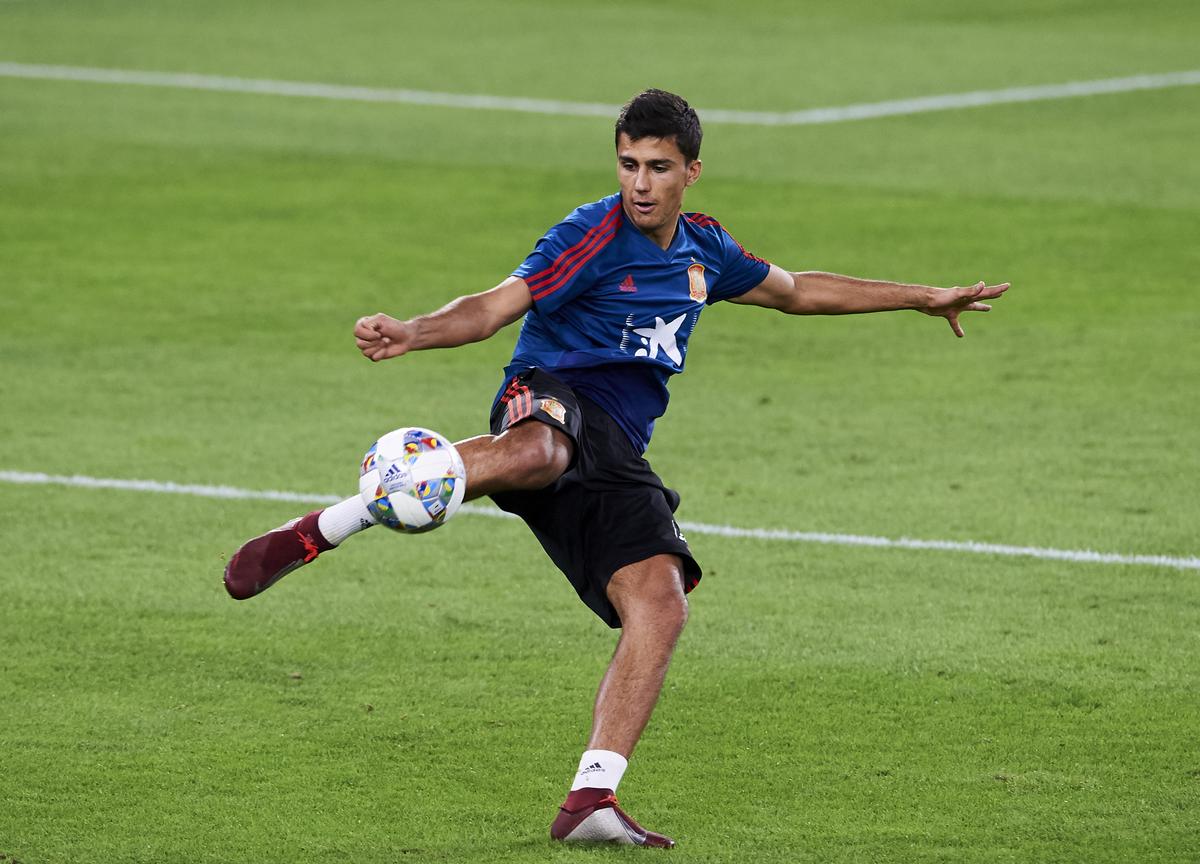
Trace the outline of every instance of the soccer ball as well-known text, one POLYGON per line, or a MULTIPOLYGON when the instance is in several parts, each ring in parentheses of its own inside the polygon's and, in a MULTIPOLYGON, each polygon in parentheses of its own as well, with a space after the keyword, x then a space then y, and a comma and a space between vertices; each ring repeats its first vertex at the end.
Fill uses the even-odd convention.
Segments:
POLYGON ((369 511, 379 523, 395 530, 408 533, 421 533, 438 527, 453 516, 463 501, 465 490, 465 469, 461 457, 448 439, 428 429, 414 427, 395 430, 379 438, 367 452, 362 462, 359 486, 360 494, 369 511))

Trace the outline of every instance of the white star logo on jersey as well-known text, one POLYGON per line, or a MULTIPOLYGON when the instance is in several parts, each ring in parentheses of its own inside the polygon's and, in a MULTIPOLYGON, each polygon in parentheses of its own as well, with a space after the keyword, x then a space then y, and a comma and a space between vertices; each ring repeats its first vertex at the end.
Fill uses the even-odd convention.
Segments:
POLYGON ((682 365, 682 355, 677 345, 676 334, 680 326, 687 316, 686 312, 667 324, 662 318, 656 316, 654 328, 636 328, 632 331, 642 338, 642 342, 648 347, 636 350, 635 356, 647 356, 651 359, 655 359, 660 350, 677 365, 682 365))

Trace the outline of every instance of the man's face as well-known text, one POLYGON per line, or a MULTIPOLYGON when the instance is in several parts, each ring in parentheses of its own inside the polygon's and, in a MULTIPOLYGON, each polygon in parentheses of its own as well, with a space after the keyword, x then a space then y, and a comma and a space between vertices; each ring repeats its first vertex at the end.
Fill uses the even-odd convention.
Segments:
POLYGON ((674 138, 643 138, 633 141, 623 132, 617 143, 618 178, 620 183, 624 212, 637 228, 664 247, 670 243, 681 208, 685 189, 699 178, 701 170, 700 159, 687 163, 674 138))

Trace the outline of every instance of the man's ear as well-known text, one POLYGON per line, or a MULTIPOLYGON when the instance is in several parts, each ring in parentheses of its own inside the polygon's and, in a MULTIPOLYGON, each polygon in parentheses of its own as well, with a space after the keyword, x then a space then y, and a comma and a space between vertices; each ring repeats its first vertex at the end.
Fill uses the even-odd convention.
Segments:
POLYGON ((687 167, 687 174, 686 185, 689 186, 698 181, 702 171, 702 163, 700 159, 695 159, 687 167))

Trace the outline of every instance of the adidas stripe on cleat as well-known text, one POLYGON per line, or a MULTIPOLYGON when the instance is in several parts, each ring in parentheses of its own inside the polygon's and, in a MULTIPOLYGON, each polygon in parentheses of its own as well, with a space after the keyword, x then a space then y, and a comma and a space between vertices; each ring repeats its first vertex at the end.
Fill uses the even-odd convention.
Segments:
POLYGON ((661 848, 671 848, 676 844, 671 838, 644 829, 621 809, 612 791, 605 789, 582 788, 571 792, 561 807, 558 815, 551 827, 550 834, 553 840, 583 843, 610 843, 661 848))
POLYGON ((316 559, 319 554, 335 547, 327 542, 318 529, 317 521, 321 511, 314 511, 249 541, 236 551, 225 568, 224 584, 228 593, 235 599, 244 600, 261 593, 292 571, 316 559))

